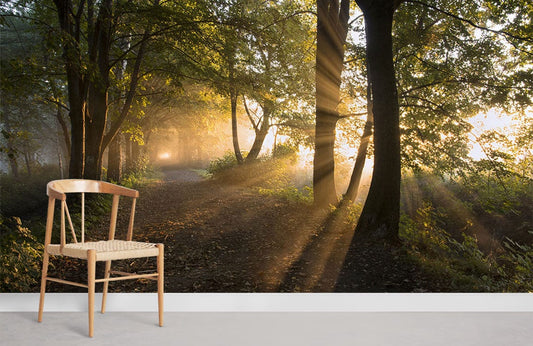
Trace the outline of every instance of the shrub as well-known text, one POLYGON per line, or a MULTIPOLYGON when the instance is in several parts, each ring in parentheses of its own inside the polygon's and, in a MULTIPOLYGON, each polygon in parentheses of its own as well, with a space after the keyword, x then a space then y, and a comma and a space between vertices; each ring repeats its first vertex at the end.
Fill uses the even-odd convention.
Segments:
POLYGON ((313 193, 311 187, 306 186, 301 190, 293 186, 282 186, 284 187, 272 188, 268 188, 258 187, 258 191, 260 194, 272 196, 280 197, 294 203, 301 203, 309 205, 313 203, 313 193))
POLYGON ((0 216, 0 292, 30 292, 37 285, 41 274, 40 265, 42 258, 43 248, 43 244, 37 241, 28 228, 23 227, 20 218, 16 217, 6 218, 0 216))
POLYGON ((214 175, 230 168, 237 166, 238 164, 235 154, 232 152, 226 152, 222 157, 214 160, 210 162, 207 171, 209 174, 214 175))
POLYGON ((144 168, 137 170, 132 171, 124 175, 121 180, 120 185, 130 188, 138 188, 143 186, 151 182, 162 179, 162 173, 151 166, 144 166, 144 168))

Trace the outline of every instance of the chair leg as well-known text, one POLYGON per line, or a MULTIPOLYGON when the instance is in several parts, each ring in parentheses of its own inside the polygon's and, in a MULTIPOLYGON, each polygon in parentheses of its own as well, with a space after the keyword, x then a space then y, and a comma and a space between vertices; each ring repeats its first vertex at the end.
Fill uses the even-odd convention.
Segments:
POLYGON ((94 308, 95 286, 95 280, 96 258, 96 251, 91 249, 87 251, 88 271, 88 305, 89 333, 89 337, 93 337, 94 331, 94 308))
MULTIPOLYGON (((105 281, 103 287, 103 291, 101 308, 101 312, 102 314, 105 313, 106 306, 106 302, 107 294, 109 283, 108 281, 105 281)), ((110 277, 111 261, 106 261, 105 271, 104 278, 107 279, 110 277)))
POLYGON ((45 248, 43 256, 42 277, 41 278, 40 299, 39 302, 38 319, 38 322, 42 322, 42 320, 44 304, 45 293, 47 280, 47 276, 49 261, 49 255, 45 248))
POLYGON ((158 300, 159 322, 159 326, 163 326, 163 317, 164 299, 163 301, 164 295, 164 244, 158 244, 159 253, 157 259, 157 266, 158 278, 157 282, 158 288, 158 300))

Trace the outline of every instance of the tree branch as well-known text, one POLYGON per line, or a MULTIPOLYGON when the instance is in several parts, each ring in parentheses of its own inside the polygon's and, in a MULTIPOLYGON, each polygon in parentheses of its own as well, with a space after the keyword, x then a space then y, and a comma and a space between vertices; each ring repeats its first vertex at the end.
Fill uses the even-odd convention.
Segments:
POLYGON ((251 114, 247 105, 247 104, 244 94, 243 96, 243 102, 245 109, 247 115, 252 124, 254 129, 256 133, 259 132, 258 123, 257 125, 253 118, 251 114))

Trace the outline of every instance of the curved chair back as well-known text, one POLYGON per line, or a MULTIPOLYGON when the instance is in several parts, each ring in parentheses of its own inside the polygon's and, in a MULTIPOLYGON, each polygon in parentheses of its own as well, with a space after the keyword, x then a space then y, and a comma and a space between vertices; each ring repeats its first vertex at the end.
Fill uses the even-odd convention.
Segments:
POLYGON ((130 197, 135 198, 139 196, 138 191, 102 181, 79 179, 65 179, 61 180, 56 180, 52 181, 47 184, 47 195, 55 199, 64 200, 66 199, 66 193, 105 193, 130 197))
POLYGON ((85 243, 85 193, 104 193, 113 195, 109 233, 109 241, 114 239, 118 211, 119 197, 124 196, 132 198, 132 204, 127 234, 127 240, 132 240, 134 218, 136 199, 139 195, 138 191, 110 183, 101 181, 82 179, 65 179, 52 181, 47 184, 47 194, 49 197, 49 206, 45 240, 45 245, 50 244, 51 238, 55 200, 61 200, 61 220, 60 249, 62 250, 66 243, 65 215, 70 227, 73 242, 78 242, 66 201, 66 194, 71 193, 81 193, 81 221, 80 225, 81 243, 85 243))

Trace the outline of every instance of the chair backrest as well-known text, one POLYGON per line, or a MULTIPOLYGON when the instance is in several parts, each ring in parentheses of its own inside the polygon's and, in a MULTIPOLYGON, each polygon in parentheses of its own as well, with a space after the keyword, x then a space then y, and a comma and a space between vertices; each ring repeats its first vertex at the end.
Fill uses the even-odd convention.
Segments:
POLYGON ((66 243, 65 215, 69 223, 73 241, 77 243, 77 239, 65 198, 67 193, 81 193, 81 243, 85 241, 84 227, 85 211, 85 193, 98 193, 113 194, 113 199, 111 213, 111 219, 109 231, 109 239, 114 240, 117 217, 119 200, 120 196, 132 197, 132 204, 127 235, 127 240, 132 240, 133 227, 136 199, 139 195, 138 191, 110 183, 101 181, 81 179, 66 179, 50 181, 47 185, 47 194, 49 198, 45 240, 45 247, 50 243, 53 223, 53 219, 56 199, 61 201, 61 226, 60 249, 62 250, 66 243))
POLYGON ((114 184, 102 181, 82 179, 65 179, 61 180, 56 180, 52 181, 47 184, 47 195, 53 197, 56 199, 65 200, 66 198, 66 193, 106 193, 116 195, 131 197, 135 198, 139 196, 138 191, 114 184))

